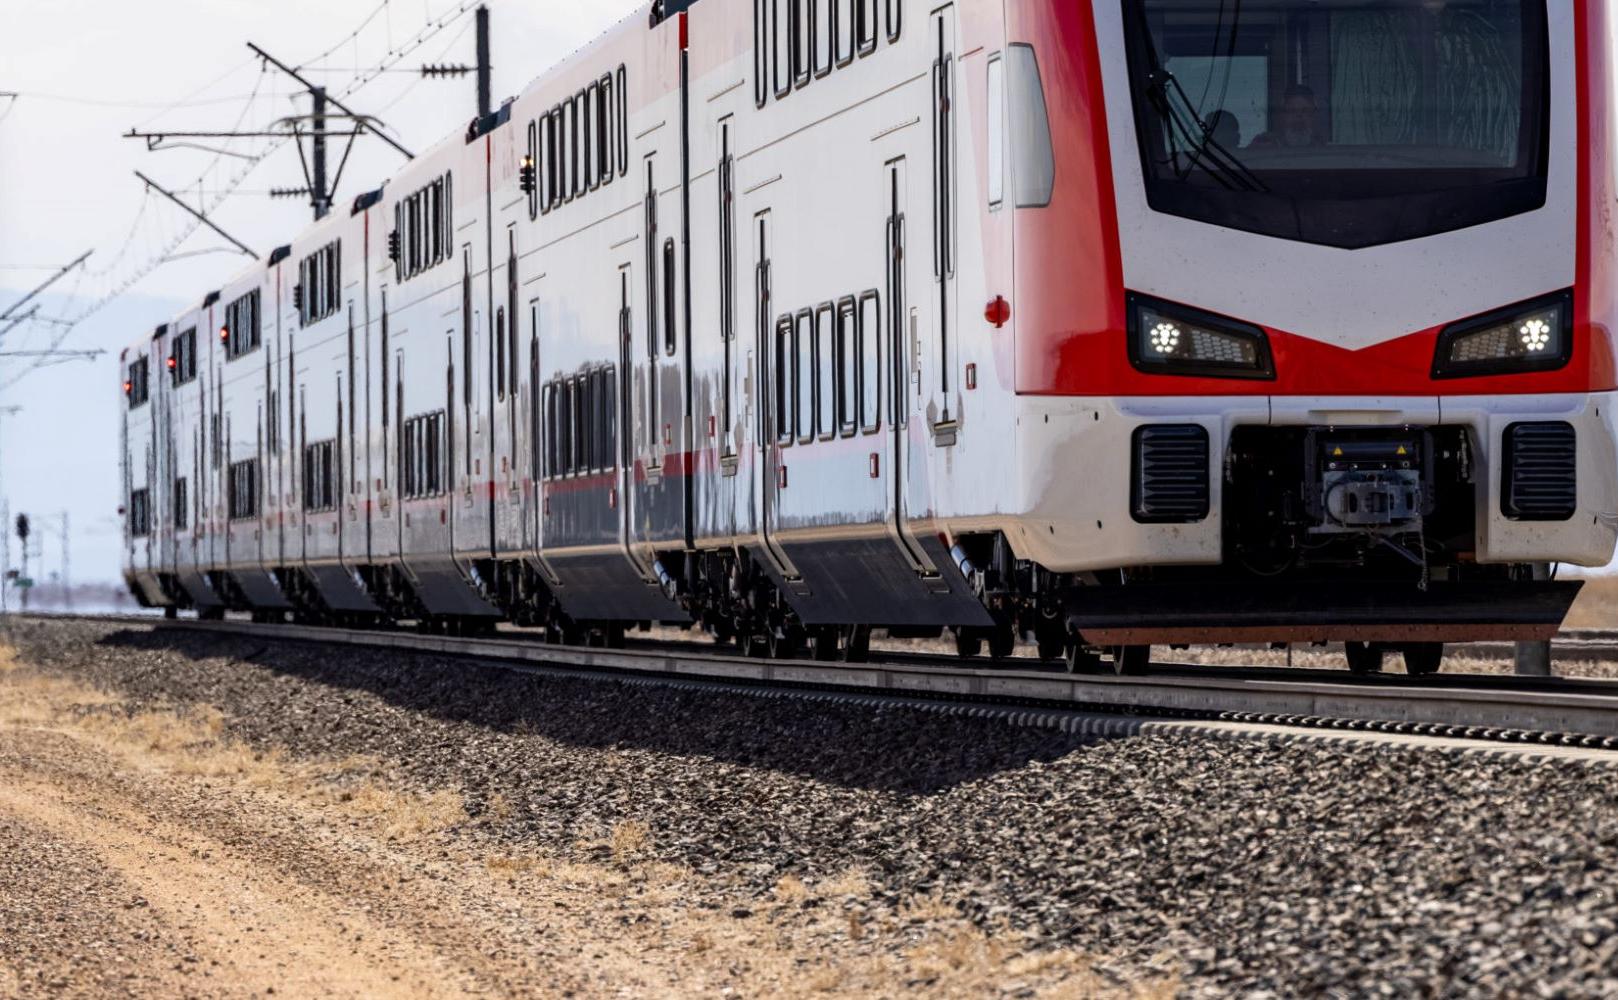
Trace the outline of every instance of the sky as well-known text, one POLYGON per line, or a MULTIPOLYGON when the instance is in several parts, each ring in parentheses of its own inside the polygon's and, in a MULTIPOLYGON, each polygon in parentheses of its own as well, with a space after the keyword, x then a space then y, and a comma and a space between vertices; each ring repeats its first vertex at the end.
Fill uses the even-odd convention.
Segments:
MULTIPOLYGON (((37 318, 0 334, 0 351, 103 350, 101 358, 34 368, 34 358, 0 356, 0 506, 27 511, 48 530, 36 533, 49 572, 61 566, 61 512, 70 517, 72 576, 82 582, 119 578, 117 351, 238 271, 248 259, 146 188, 132 173, 137 169, 211 213, 225 230, 262 255, 287 240, 312 218, 306 200, 270 198, 269 190, 304 185, 295 145, 266 138, 233 140, 224 147, 147 150, 145 141, 122 137, 127 131, 266 131, 309 108, 301 85, 261 63, 245 46, 249 40, 337 94, 368 76, 344 101, 356 111, 380 118, 399 142, 415 151, 461 129, 476 111, 474 78, 423 79, 421 65, 475 61, 471 0, 0 0, 0 91, 20 95, 0 98, 0 314, 55 270, 89 249, 92 257, 40 298, 37 318), (84 316, 74 327, 51 321, 84 316)), ((495 104, 642 5, 637 0, 488 0, 495 104)), ((374 136, 357 141, 335 192, 338 203, 376 186, 404 161, 374 136)), ((343 147, 333 139, 333 170, 343 147)))

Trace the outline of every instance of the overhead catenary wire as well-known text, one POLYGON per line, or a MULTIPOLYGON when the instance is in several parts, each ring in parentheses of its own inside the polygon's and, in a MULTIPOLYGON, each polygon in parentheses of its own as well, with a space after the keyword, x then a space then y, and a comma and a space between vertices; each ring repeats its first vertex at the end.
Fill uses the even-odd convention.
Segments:
MULTIPOLYGON (((143 186, 143 196, 125 239, 103 267, 79 269, 66 301, 75 301, 87 282, 103 286, 93 302, 69 316, 51 319, 59 327, 47 341, 46 350, 56 351, 82 322, 93 316, 173 257, 178 248, 202 227, 192 219, 175 228, 167 213, 151 213, 152 193, 143 186), (155 238, 149 229, 154 219, 165 228, 163 234, 155 238)), ((356 38, 381 15, 388 34, 388 51, 383 57, 357 72, 345 86, 332 92, 337 99, 347 98, 397 67, 399 63, 469 13, 483 0, 457 0, 435 15, 424 3, 425 23, 414 35, 396 45, 393 38, 391 0, 384 0, 336 44, 304 64, 322 61, 356 38)), ((222 182, 204 184, 204 180, 215 175, 228 153, 218 149, 193 184, 176 189, 189 193, 195 188, 203 214, 212 213, 235 192, 259 164, 285 145, 288 137, 266 140, 256 153, 242 160, 240 168, 222 182)), ((260 100, 277 101, 284 96, 277 81, 271 81, 266 95, 264 78, 277 76, 261 69, 251 93, 230 98, 207 98, 207 103, 243 102, 231 130, 238 130, 260 100)), ((228 68, 209 82, 172 103, 134 102, 158 109, 148 122, 178 108, 203 104, 195 97, 258 59, 253 56, 228 68)), ((0 382, 0 390, 8 389, 47 360, 43 356, 0 382)), ((381 130, 393 134, 395 129, 376 123, 381 130)))

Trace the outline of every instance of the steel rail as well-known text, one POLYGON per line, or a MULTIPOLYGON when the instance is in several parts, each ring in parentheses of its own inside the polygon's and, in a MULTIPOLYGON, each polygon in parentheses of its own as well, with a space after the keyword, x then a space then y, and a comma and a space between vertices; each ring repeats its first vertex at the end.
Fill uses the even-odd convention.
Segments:
POLYGON ((28 615, 32 618, 127 622, 154 629, 240 635, 294 642, 386 649, 472 659, 541 672, 558 671, 634 679, 738 685, 754 689, 792 689, 1123 717, 1134 722, 1181 720, 1263 726, 1300 726, 1473 740, 1482 739, 1549 746, 1618 749, 1618 682, 1589 679, 1515 679, 1503 676, 1449 675, 1437 682, 1432 678, 1324 676, 1333 672, 1168 665, 1146 676, 1102 676, 1018 669, 1008 664, 992 670, 912 655, 864 664, 748 659, 687 643, 652 643, 653 648, 621 650, 548 644, 503 636, 459 637, 384 630, 357 630, 304 625, 162 619, 142 616, 28 615))

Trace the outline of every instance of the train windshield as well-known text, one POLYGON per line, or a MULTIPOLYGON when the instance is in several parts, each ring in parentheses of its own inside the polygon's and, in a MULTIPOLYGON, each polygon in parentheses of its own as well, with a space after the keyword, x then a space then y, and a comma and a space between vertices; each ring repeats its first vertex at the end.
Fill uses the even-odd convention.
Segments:
POLYGON ((1363 247, 1450 231, 1539 208, 1545 202, 1548 116, 1547 0, 1122 0, 1134 102, 1149 203, 1152 209, 1232 228, 1330 246, 1363 247))

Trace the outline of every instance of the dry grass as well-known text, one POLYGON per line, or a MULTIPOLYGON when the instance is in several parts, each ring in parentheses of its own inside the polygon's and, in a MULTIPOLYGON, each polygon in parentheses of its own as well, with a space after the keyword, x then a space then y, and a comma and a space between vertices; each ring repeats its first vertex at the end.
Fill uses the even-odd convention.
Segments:
POLYGON ((1570 611, 1564 626, 1571 629, 1618 629, 1618 576, 1604 576, 1589 577, 1570 611))
MULTIPOLYGON (((1041 943, 1003 929, 984 932, 941 897, 920 898, 896 913, 874 902, 871 876, 857 867, 811 883, 791 874, 780 879, 762 906, 747 895, 735 901, 746 906, 712 905, 697 874, 650 859, 652 836, 648 823, 633 819, 619 822, 593 842, 515 846, 495 840, 469 818, 459 789, 420 792, 391 779, 382 762, 367 757, 302 762, 274 748, 258 749, 229 737, 228 718, 213 709, 173 706, 130 711, 117 699, 68 680, 38 675, 0 646, 0 738, 22 729, 61 733, 104 752, 131 770, 153 772, 160 781, 205 781, 217 795, 233 796, 343 835, 384 839, 406 864, 454 864, 469 893, 508 893, 511 908, 531 906, 550 932, 569 935, 578 954, 610 952, 616 957, 596 962, 584 995, 896 996, 968 997, 1017 994, 1052 997, 1131 997, 1149 1000, 1172 995, 1177 985, 1170 971, 1135 986, 1117 984, 1080 953, 1042 948, 1041 943)), ((509 800, 491 795, 481 815, 498 823, 515 813, 509 800)))
POLYGON ((461 795, 455 791, 437 790, 426 793, 404 790, 374 781, 365 781, 341 794, 339 799, 348 815, 372 820, 389 840, 408 840, 444 833, 466 824, 469 820, 461 795))
POLYGON ((637 820, 628 820, 617 823, 613 828, 610 839, 610 846, 613 859, 620 864, 626 864, 646 853, 650 846, 650 828, 645 822, 637 820))
POLYGON ((54 731, 87 741, 135 768, 191 778, 229 779, 247 788, 367 822, 392 840, 419 838, 449 831, 469 821, 459 792, 444 790, 422 793, 406 790, 380 776, 378 762, 369 758, 296 762, 279 747, 260 749, 226 735, 226 716, 211 705, 166 706, 129 711, 117 699, 69 680, 46 676, 21 668, 14 648, 0 647, 4 696, 0 698, 0 728, 54 731))

